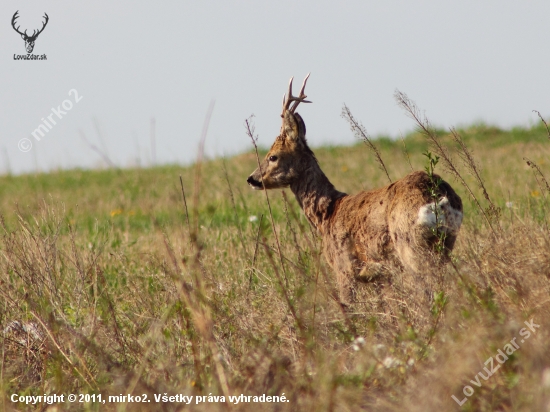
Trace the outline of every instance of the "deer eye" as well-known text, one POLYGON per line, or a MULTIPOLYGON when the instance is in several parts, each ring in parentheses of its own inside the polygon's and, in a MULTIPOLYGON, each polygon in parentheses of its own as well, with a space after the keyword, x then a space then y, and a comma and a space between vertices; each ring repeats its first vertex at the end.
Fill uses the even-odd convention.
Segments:
POLYGON ((269 161, 274 162, 278 159, 277 156, 270 156, 269 159, 269 161))

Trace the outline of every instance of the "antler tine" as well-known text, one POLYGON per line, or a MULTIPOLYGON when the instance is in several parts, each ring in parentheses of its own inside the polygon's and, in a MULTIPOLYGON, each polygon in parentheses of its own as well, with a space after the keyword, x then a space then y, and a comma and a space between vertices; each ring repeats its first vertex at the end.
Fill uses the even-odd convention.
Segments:
POLYGON ((307 81, 310 75, 310 73, 308 73, 303 82, 300 91, 298 98, 296 98, 292 107, 291 111, 293 114, 300 102, 307 103, 311 103, 311 101, 309 101, 303 100, 308 97, 304 93, 307 81))
POLYGON ((16 28, 15 26, 17 18, 19 17, 18 12, 17 10, 12 19, 12 26, 17 33, 22 34, 20 35, 26 34, 26 30, 25 33, 20 32, 19 29, 20 26, 19 26, 16 28))
MULTIPOLYGON (((49 15, 48 17, 47 13, 44 13, 45 21, 43 24, 42 30, 41 28, 36 35, 40 34, 44 29, 48 23, 49 19, 49 15)), ((34 34, 33 35, 34 37, 34 34)))
POLYGON ((305 87, 308 79, 310 75, 310 73, 308 73, 303 82, 300 90, 300 94, 299 97, 303 97, 303 98, 307 97, 304 93, 305 87))
POLYGON ((288 91, 283 97, 283 101, 281 117, 285 118, 284 117, 284 113, 286 109, 287 111, 289 106, 292 101, 293 101, 294 97, 292 95, 292 88, 293 78, 292 76, 289 82, 288 91))
POLYGON ((304 80, 298 97, 292 96, 292 89, 293 77, 291 77, 288 88, 288 92, 284 95, 283 102, 283 109, 281 117, 284 117, 285 110, 289 110, 293 114, 300 102, 307 103, 312 103, 304 99, 308 96, 306 96, 304 92, 307 81, 310 75, 309 72, 304 80), (289 107, 292 102, 294 102, 290 110, 289 107))
POLYGON ((290 79, 288 87, 288 97, 289 99, 293 98, 292 93, 293 75, 290 79))

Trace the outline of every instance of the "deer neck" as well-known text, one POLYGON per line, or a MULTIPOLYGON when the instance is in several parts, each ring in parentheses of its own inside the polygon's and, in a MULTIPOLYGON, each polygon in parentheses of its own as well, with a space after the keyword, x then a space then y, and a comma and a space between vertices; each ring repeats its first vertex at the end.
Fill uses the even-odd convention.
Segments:
POLYGON ((324 233, 335 208, 337 200, 347 195, 338 191, 329 180, 323 172, 315 159, 313 159, 303 173, 303 177, 294 182, 290 187, 308 220, 314 227, 322 233, 324 233))

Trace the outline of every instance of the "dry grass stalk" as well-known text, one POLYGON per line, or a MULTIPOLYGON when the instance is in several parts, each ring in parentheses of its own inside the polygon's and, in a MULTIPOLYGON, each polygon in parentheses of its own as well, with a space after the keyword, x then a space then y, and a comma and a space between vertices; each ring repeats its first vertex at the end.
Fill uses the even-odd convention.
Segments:
POLYGON ((349 124, 351 129, 355 136, 363 141, 374 155, 377 162, 380 168, 385 174, 389 182, 392 183, 392 181, 390 177, 387 169, 382 159, 379 149, 374 144, 366 131, 365 127, 359 122, 355 119, 347 105, 344 104, 341 115, 349 124))
POLYGON ((533 112, 537 113, 538 117, 542 120, 541 121, 544 125, 546 129, 549 140, 550 138, 550 129, 547 123, 544 119, 540 112, 536 110, 533 110, 533 112))
POLYGON ((486 214, 491 217, 491 220, 497 224, 501 232, 502 229, 499 221, 500 209, 493 202, 488 193, 480 173, 480 169, 474 160, 472 152, 466 145, 462 138, 455 128, 451 127, 450 130, 452 138, 457 144, 459 148, 459 155, 468 171, 475 179, 484 197, 489 204, 489 209, 486 214))
POLYGON ((403 145, 403 153, 406 158, 410 168, 411 172, 415 170, 414 169, 411 162, 409 154, 407 150, 406 144, 402 134, 400 132, 400 138, 403 145))
POLYGON ((532 168, 535 178, 542 192, 545 190, 549 193, 550 193, 550 185, 548 181, 546 179, 544 175, 537 164, 531 160, 525 157, 523 157, 524 160, 528 166, 532 168), (539 180, 540 179, 544 184, 544 188, 539 180))
POLYGON ((191 231, 189 216, 187 204, 184 187, 183 182, 181 174, 179 177, 180 179, 180 183, 182 194, 182 199, 183 197, 185 215, 188 229, 188 234, 190 237, 191 231))

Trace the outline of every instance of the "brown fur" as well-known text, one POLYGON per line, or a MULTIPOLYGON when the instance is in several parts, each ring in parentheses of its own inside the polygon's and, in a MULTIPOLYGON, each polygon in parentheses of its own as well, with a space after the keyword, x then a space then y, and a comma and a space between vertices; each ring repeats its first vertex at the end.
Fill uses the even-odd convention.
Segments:
MULTIPOLYGON (((251 174, 247 181, 255 189, 269 189, 290 187, 310 223, 317 229, 323 239, 325 257, 337 276, 341 303, 348 304, 353 298, 354 283, 357 279, 368 280, 383 273, 390 267, 398 267, 418 273, 427 262, 432 262, 433 248, 438 239, 434 234, 435 217, 432 213, 434 201, 429 189, 433 184, 426 172, 416 171, 385 187, 350 196, 335 189, 321 169, 305 138, 305 125, 299 114, 285 110, 281 132, 260 167, 251 174)), ((441 181, 436 190, 439 205, 438 213, 443 221, 437 226, 446 232, 445 243, 445 256, 453 248, 462 218, 462 201, 447 182, 441 181)))

